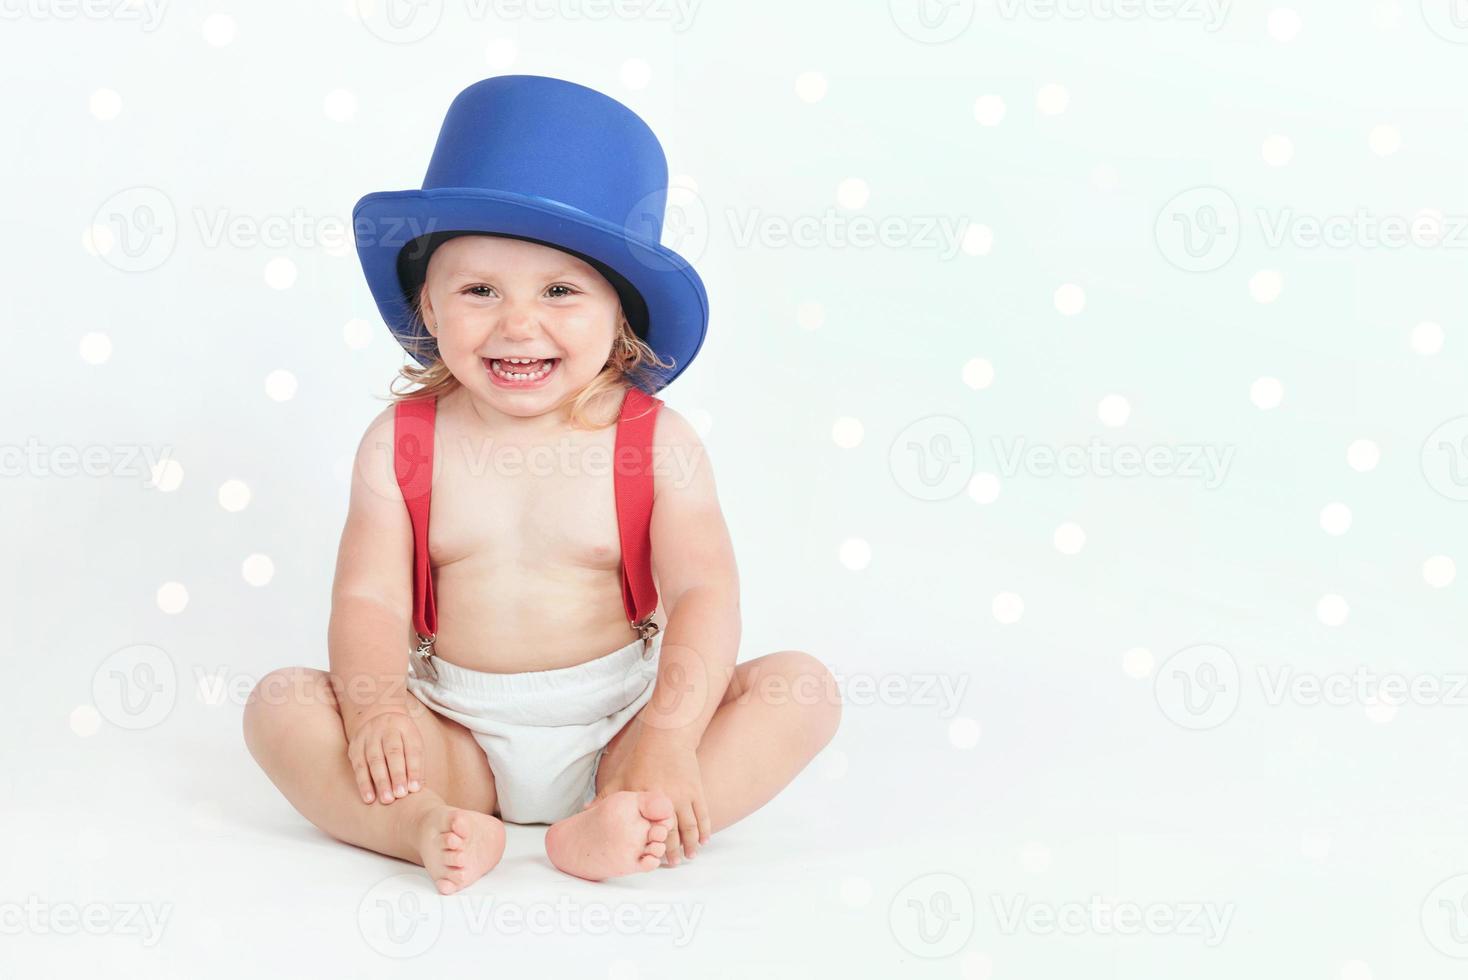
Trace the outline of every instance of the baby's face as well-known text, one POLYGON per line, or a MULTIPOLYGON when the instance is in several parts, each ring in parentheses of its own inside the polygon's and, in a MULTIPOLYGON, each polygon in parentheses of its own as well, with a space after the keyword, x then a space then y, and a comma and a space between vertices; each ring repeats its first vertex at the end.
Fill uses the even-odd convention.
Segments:
POLYGON ((467 235, 451 239, 433 251, 427 273, 422 311, 447 368, 474 396, 506 414, 524 417, 540 415, 567 402, 605 367, 619 322, 620 300, 613 286, 589 264, 559 249, 521 240, 487 235, 467 235), (538 358, 538 362, 527 366, 504 362, 511 358, 538 358))

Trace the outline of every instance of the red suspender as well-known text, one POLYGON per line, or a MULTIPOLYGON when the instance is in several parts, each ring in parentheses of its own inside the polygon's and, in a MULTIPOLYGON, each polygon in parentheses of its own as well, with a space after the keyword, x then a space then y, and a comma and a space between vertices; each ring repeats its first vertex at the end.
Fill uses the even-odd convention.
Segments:
POLYGON ((652 577, 650 527, 654 490, 652 445, 657 412, 664 402, 634 387, 628 387, 617 427, 614 466, 615 495, 622 556, 622 586, 624 606, 631 626, 646 640, 659 629, 651 620, 658 603, 658 594, 652 577))
MULTIPOLYGON (((622 556, 622 588, 624 607, 631 627, 644 639, 653 636, 659 628, 651 621, 659 600, 652 575, 650 529, 654 487, 652 445, 657 412, 664 402, 634 387, 627 388, 617 425, 614 455, 614 491, 622 556)), ((437 628, 432 571, 428 549, 428 526, 432 487, 436 398, 416 398, 397 402, 395 410, 394 464, 396 477, 408 510, 413 533, 414 627, 423 646, 430 646, 437 628)))
POLYGON ((413 562, 414 626, 421 643, 435 636, 437 624, 431 564, 428 549, 428 525, 432 488, 436 397, 398 401, 395 411, 395 451, 394 458, 396 477, 408 510, 413 533, 414 558, 413 562))

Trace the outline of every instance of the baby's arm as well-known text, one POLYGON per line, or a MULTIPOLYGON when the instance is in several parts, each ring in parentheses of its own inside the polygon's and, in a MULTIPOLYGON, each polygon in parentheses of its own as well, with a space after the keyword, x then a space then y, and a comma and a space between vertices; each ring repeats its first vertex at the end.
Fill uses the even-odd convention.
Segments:
POLYGON ((741 629, 738 574, 730 536, 717 497, 712 469, 705 447, 688 421, 666 406, 660 410, 655 436, 655 492, 651 524, 652 564, 668 620, 662 648, 660 679, 676 680, 683 696, 660 705, 655 697, 642 719, 661 733, 695 746, 719 704, 735 662, 741 629))
MULTIPOLYGON (((691 425, 679 414, 663 406, 655 431, 655 493, 651 528, 652 562, 667 620, 654 696, 640 714, 644 728, 635 753, 644 755, 647 769, 677 769, 676 757, 692 760, 704 733, 722 699, 734 669, 741 632, 738 575, 730 536, 718 501, 712 469, 705 448, 691 425)), ((690 855, 710 836, 711 826, 700 788, 691 800, 674 799, 678 827, 667 843, 674 864, 681 854, 690 855)), ((677 797, 675 786, 663 790, 677 797)))
POLYGON ((395 788, 419 789, 421 744, 406 705, 406 683, 412 596, 412 529, 393 467, 394 410, 390 407, 374 420, 358 447, 352 474, 349 510, 340 542, 333 587, 328 639, 331 682, 338 699, 351 759, 364 802, 393 802, 395 788))

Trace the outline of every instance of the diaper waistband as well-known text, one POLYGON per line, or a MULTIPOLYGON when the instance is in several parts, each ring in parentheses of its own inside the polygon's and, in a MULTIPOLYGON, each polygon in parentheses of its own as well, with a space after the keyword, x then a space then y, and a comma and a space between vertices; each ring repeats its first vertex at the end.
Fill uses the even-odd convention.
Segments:
MULTIPOLYGON (((557 698, 595 693, 626 685, 630 676, 641 673, 640 668, 646 666, 654 671, 659 658, 662 636, 661 631, 652 637, 648 656, 643 656, 648 642, 638 638, 611 653, 581 664, 548 670, 513 673, 493 673, 474 670, 450 663, 435 655, 432 661, 439 677, 429 685, 442 690, 493 699, 512 697, 518 701, 543 698, 557 698)), ((417 683, 427 683, 420 678, 417 683)))

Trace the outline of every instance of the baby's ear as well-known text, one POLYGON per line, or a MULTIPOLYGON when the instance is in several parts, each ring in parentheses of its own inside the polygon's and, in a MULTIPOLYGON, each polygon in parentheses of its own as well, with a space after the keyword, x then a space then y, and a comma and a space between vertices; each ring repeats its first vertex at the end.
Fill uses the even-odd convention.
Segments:
POLYGON ((420 311, 420 317, 424 322, 425 328, 436 340, 438 336, 436 318, 433 313, 428 298, 428 292, 426 282, 421 289, 418 299, 418 307, 420 311))

